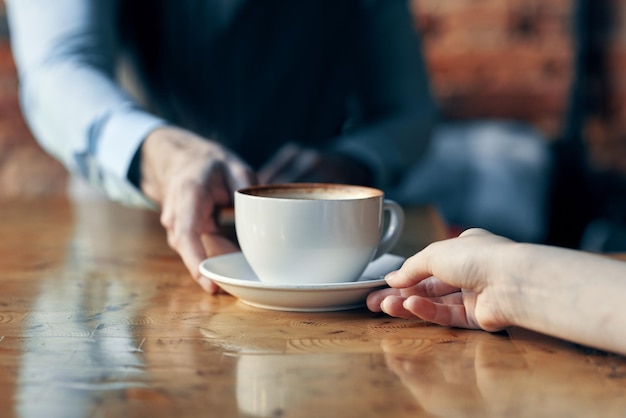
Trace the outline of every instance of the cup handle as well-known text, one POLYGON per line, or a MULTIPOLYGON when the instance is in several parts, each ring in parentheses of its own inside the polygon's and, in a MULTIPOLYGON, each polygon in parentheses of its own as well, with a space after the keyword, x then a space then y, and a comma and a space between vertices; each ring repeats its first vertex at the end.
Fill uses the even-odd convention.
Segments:
POLYGON ((373 260, 390 251, 397 242, 401 235, 404 224, 404 212, 401 206, 397 203, 391 200, 385 199, 383 203, 383 213, 388 212, 390 216, 387 226, 381 235, 381 239, 377 249, 372 259, 373 260))

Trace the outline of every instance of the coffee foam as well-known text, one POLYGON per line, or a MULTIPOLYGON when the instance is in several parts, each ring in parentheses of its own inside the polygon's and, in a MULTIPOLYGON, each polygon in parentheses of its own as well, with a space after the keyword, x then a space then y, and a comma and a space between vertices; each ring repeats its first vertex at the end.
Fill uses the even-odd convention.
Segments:
POLYGON ((343 185, 335 184, 313 184, 296 183, 292 184, 259 186, 239 191, 246 194, 261 197, 265 197, 300 200, 341 200, 362 199, 380 196, 381 192, 379 190, 362 186, 343 185))

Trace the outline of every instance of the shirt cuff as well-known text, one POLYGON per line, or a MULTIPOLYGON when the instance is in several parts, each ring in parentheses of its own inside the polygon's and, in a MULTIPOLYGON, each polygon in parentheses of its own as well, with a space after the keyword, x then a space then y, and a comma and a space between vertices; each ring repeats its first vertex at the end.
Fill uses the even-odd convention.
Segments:
POLYGON ((167 124, 164 120, 134 107, 129 106, 117 112, 110 117, 103 129, 97 152, 97 158, 102 168, 108 173, 119 179, 127 179, 127 174, 132 160, 139 147, 148 134, 157 128, 167 124))

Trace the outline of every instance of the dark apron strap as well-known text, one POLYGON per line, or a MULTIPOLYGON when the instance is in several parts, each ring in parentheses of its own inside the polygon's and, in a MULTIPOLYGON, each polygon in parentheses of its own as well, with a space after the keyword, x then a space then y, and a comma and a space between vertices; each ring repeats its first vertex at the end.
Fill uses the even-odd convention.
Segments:
POLYGON ((548 218, 548 226, 547 243, 565 247, 578 248, 583 230, 592 217, 593 209, 589 197, 589 188, 587 171, 587 150, 583 134, 588 108, 588 68, 591 48, 590 41, 589 2, 594 0, 574 0, 572 24, 572 42, 574 46, 574 56, 573 61, 574 75, 569 94, 567 107, 563 122, 561 136, 552 143, 553 170, 548 218))

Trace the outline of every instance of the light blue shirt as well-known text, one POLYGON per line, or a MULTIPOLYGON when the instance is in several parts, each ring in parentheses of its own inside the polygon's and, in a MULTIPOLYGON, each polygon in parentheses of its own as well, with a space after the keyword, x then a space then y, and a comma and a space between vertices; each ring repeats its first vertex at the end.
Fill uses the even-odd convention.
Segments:
POLYGON ((117 82, 114 65, 117 40, 107 18, 114 10, 115 1, 58 0, 8 0, 7 5, 12 48, 19 74, 20 86, 20 97, 23 113, 33 133, 43 148, 60 160, 70 171, 82 174, 94 185, 104 190, 107 195, 114 199, 130 205, 151 206, 150 202, 127 179, 127 171, 132 158, 143 140, 150 131, 165 124, 163 120, 141 109, 117 82))

